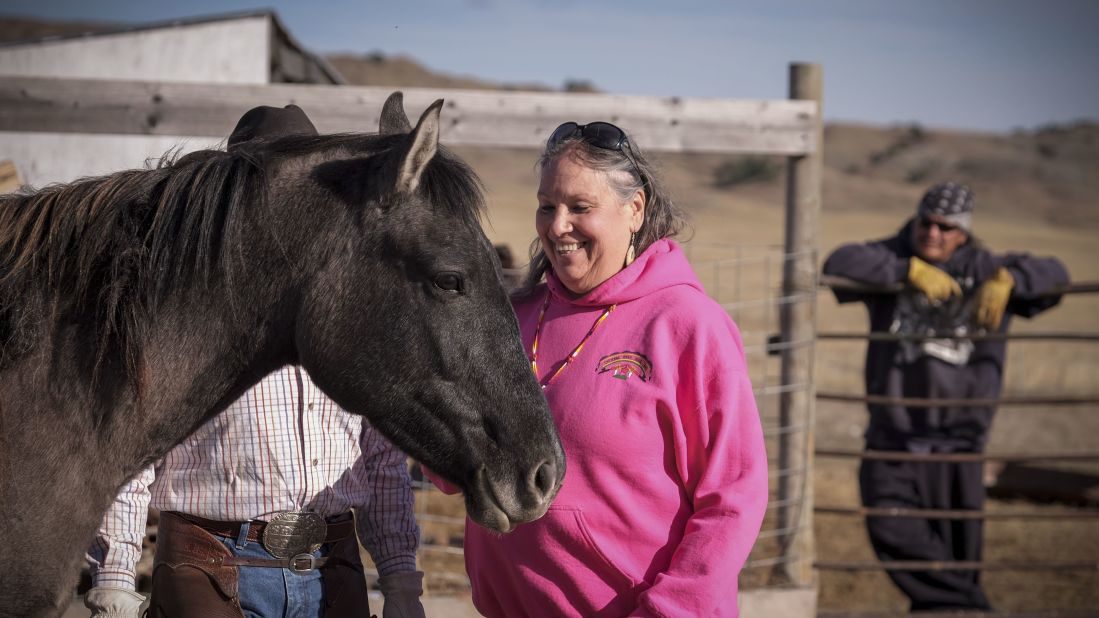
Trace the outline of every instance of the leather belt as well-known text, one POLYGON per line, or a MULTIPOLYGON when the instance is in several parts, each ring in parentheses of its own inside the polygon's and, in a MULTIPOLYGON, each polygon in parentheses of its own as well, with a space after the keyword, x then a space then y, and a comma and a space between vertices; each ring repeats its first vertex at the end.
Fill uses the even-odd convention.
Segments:
POLYGON ((299 573, 307 573, 324 566, 328 561, 327 557, 316 558, 311 554, 301 554, 287 559, 271 559, 234 556, 213 559, 225 566, 245 566, 279 568, 284 568, 299 573))
MULTIPOLYGON (((250 524, 247 540, 254 542, 262 542, 263 533, 269 522, 262 521, 236 522, 211 520, 188 514, 173 512, 177 516, 213 534, 234 539, 239 538, 240 528, 246 523, 250 524)), ((327 524, 327 529, 323 542, 327 544, 341 540, 354 533, 354 519, 348 515, 347 519, 327 524)))

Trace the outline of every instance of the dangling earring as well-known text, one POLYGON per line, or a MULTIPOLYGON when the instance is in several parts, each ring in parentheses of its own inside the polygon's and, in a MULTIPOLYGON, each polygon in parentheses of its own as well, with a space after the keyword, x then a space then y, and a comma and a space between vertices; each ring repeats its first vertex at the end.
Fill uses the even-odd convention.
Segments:
POLYGON ((624 267, 628 267, 634 261, 635 257, 635 249, 634 245, 635 233, 631 232, 629 244, 625 257, 624 267))

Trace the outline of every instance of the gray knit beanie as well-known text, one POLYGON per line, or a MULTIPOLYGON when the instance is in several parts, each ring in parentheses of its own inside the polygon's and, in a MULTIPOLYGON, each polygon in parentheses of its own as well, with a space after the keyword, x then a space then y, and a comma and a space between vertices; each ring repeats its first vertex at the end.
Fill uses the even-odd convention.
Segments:
POLYGON ((934 215, 940 217, 948 223, 956 226, 967 232, 971 230, 972 213, 974 206, 974 194, 968 186, 953 182, 944 182, 934 186, 925 193, 918 206, 917 215, 923 217, 934 215))

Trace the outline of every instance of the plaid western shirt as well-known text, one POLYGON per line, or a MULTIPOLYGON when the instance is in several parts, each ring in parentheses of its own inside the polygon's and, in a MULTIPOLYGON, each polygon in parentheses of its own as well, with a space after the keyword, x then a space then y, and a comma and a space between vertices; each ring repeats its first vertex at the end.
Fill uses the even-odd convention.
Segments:
POLYGON ((404 454, 374 430, 362 417, 345 412, 319 390, 300 367, 287 366, 267 376, 221 414, 206 423, 162 459, 125 485, 109 508, 87 557, 93 568, 95 586, 134 588, 149 507, 223 521, 267 520, 276 513, 289 510, 307 510, 328 517, 356 509, 358 535, 382 575, 416 569, 415 556, 420 532, 414 516, 411 483, 404 454))

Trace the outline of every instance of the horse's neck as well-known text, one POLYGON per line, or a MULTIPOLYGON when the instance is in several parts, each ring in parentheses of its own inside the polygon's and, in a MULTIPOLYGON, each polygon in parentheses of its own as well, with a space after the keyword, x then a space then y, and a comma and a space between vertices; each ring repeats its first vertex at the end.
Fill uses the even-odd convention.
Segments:
POLYGON ((142 343, 142 363, 137 403, 143 415, 156 425, 148 428, 161 448, 174 446, 202 422, 229 404, 264 374, 285 363, 287 328, 262 315, 273 311, 273 301, 255 299, 248 308, 214 300, 195 305, 178 303, 154 320, 142 343))
MULTIPOLYGON (((142 329, 141 354, 137 375, 125 379, 116 364, 108 362, 94 381, 82 372, 76 357, 87 354, 88 343, 71 328, 58 328, 29 354, 0 373, 0 471, 0 522, 0 559, 21 560, 17 572, 29 575, 9 582, 44 602, 72 573, 113 495, 124 482, 187 436, 201 422, 245 388, 255 372, 257 353, 248 358, 249 345, 239 346, 242 330, 218 311, 193 307, 196 311, 162 315, 142 329)), ((5 593, 0 589, 0 615, 4 614, 5 593)))

